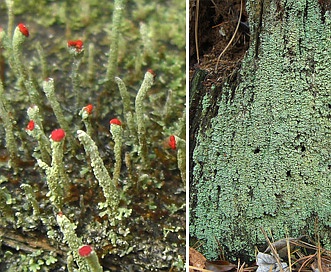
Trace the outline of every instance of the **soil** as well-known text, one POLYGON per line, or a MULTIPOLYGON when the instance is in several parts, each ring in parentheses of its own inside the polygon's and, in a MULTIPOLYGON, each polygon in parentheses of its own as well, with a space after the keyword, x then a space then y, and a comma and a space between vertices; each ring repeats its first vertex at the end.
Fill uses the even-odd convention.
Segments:
POLYGON ((249 30, 247 13, 245 9, 245 1, 242 2, 242 14, 239 19, 241 2, 240 0, 231 0, 227 1, 215 0, 201 0, 203 1, 192 0, 190 3, 190 30, 189 35, 190 47, 189 45, 190 80, 197 68, 208 72, 204 82, 204 86, 218 85, 222 84, 226 78, 230 76, 238 66, 249 46, 249 30), (227 48, 222 55, 218 62, 218 58, 225 48, 227 48), (236 29, 239 22, 239 27, 237 31, 236 29))

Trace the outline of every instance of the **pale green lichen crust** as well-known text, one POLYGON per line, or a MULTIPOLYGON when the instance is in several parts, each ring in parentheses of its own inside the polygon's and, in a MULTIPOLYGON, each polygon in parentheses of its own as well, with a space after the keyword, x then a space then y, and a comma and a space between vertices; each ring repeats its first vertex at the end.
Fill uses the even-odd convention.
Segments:
POLYGON ((177 148, 178 149, 177 154, 177 159, 178 169, 179 169, 181 173, 181 177, 184 184, 184 188, 186 188, 186 144, 185 140, 182 139, 177 136, 175 136, 177 148))
MULTIPOLYGON (((105 265, 120 272, 133 265, 132 269, 142 271, 156 271, 183 268, 185 249, 184 209, 185 195, 176 188, 182 186, 175 162, 174 154, 162 149, 163 136, 173 134, 185 137, 185 132, 177 133, 185 101, 185 15, 185 1, 154 3, 144 0, 131 3, 121 0, 111 3, 104 0, 91 0, 67 4, 59 0, 50 5, 43 1, 6 0, 9 20, 0 29, 0 62, 6 70, 0 68, 4 89, 1 104, 9 125, 0 122, 1 145, 0 188, 0 224, 3 228, 1 242, 4 246, 0 252, 1 270, 16 271, 52 271, 67 270, 73 272, 90 270, 77 267, 72 251, 63 242, 70 244, 62 238, 69 235, 65 231, 75 229, 70 235, 74 237, 76 232, 80 240, 93 246, 105 265), (138 152, 139 147, 136 117, 133 103, 145 71, 150 68, 154 69, 160 75, 155 84, 155 89, 142 103, 141 112, 144 116, 149 163, 144 166, 138 152), (123 149, 130 169, 122 165, 120 175, 113 168, 120 169, 120 152, 106 128, 104 121, 113 115, 123 120, 123 149), (94 140, 102 157, 93 167, 99 178, 97 183, 90 166, 91 159, 78 144, 75 133, 79 129, 83 129, 94 140), (69 40, 83 39, 85 51, 75 77, 72 72, 73 58, 66 49, 69 40), (60 126, 66 132, 66 139, 63 144, 57 144, 61 157, 53 158, 49 133, 60 126), (18 16, 15 21, 24 23, 30 34, 23 28, 22 42, 16 44, 16 60, 13 52, 14 15, 18 16), (171 90, 175 96, 168 116, 162 115, 167 90, 171 90), (68 225, 60 229, 54 216, 60 209, 69 219, 68 225), (77 113, 83 106, 92 104, 96 110, 89 116, 80 117, 77 113), (28 242, 23 245, 11 242, 10 234, 22 236, 28 242), (118 92, 114 80, 116 75, 127 85, 118 92), (11 130, 10 140, 18 145, 13 150, 5 140, 7 129, 11 130), (104 162, 110 175, 103 179, 98 168, 104 162), (177 211, 168 216, 168 207, 163 202, 164 198, 174 204, 169 209, 177 211), (167 237, 161 235, 164 227, 176 230, 167 237), (106 186, 119 178, 119 187, 112 186, 114 193, 106 186), (62 177, 69 174, 68 187, 64 186, 62 177), (10 169, 6 162, 14 163, 14 157, 18 167, 10 169), (63 171, 54 165, 58 162, 65 167, 63 171), (100 186, 103 180, 103 189, 109 193, 103 195, 100 186), (31 109, 26 116, 27 107, 31 109), (140 183, 141 177, 147 177, 140 183), (80 93, 78 98, 75 89, 80 93)), ((5 3, 0 2, 1 18, 6 18, 5 3)))
POLYGON ((113 174, 113 183, 117 186, 120 175, 121 169, 121 154, 123 138, 122 139, 123 130, 121 126, 122 125, 111 124, 110 127, 110 131, 114 140, 115 143, 114 146, 115 162, 113 174))
POLYGON ((63 234, 63 239, 68 245, 71 251, 72 256, 73 254, 73 259, 77 264, 79 268, 79 271, 89 271, 89 267, 87 263, 83 258, 78 255, 78 249, 82 244, 82 239, 78 237, 75 230, 76 230, 77 226, 69 220, 66 216, 61 213, 58 213, 56 217, 57 222, 60 227, 61 231, 63 234))
MULTIPOLYGON (((235 88, 223 87, 217 116, 212 118, 210 127, 201 127, 193 157, 195 163, 192 195, 190 229, 191 235, 203 241, 203 248, 207 258, 218 258, 220 245, 232 258, 243 252, 253 257, 255 245, 266 244, 260 228, 271 230, 275 240, 286 236, 295 237, 305 234, 313 236, 317 232, 324 246, 330 249, 331 219, 331 126, 330 122, 331 110, 331 76, 330 72, 331 62, 331 20, 330 13, 326 12, 323 18, 315 0, 302 1, 278 1, 283 10, 278 10, 274 3, 266 3, 257 56, 254 39, 242 65, 241 76, 242 82, 235 88)), ((249 1, 248 6, 252 38, 258 22, 253 9, 254 1, 249 1)))
POLYGON ((111 39, 112 43, 109 52, 109 54, 107 72, 107 80, 113 80, 113 79, 117 72, 118 66, 118 56, 119 42, 119 38, 120 30, 119 30, 122 19, 122 15, 124 7, 124 0, 115 0, 114 3, 114 11, 112 25, 112 32, 111 39))
POLYGON ((6 144, 7 147, 10 155, 11 160, 11 164, 15 167, 15 161, 17 157, 18 149, 14 134, 13 126, 13 122, 8 111, 5 106, 6 101, 5 101, 3 85, 2 81, 0 79, 0 116, 3 122, 5 130, 6 144))
MULTIPOLYGON (((53 78, 49 78, 43 81, 43 90, 50 103, 56 117, 61 127, 66 131, 70 131, 70 127, 68 122, 65 117, 62 109, 60 104, 57 99, 55 93, 54 80, 53 78)), ((69 142, 73 145, 74 145, 74 140, 72 136, 68 133, 67 137, 68 137, 69 142)))
POLYGON ((153 84, 154 80, 154 75, 150 72, 149 71, 145 73, 144 79, 138 92, 135 101, 135 108, 137 127, 138 136, 139 144, 139 149, 138 153, 142 159, 143 164, 146 166, 148 161, 147 154, 146 128, 145 126, 144 113, 143 101, 147 94, 147 93, 153 84))
POLYGON ((106 199, 106 205, 109 209, 112 215, 116 215, 119 202, 119 193, 107 170, 105 167, 103 162, 99 154, 98 148, 92 139, 82 130, 77 130, 77 136, 79 140, 84 146, 86 154, 90 157, 91 161, 91 165, 93 169, 93 172, 95 176, 103 190, 104 195, 106 199))

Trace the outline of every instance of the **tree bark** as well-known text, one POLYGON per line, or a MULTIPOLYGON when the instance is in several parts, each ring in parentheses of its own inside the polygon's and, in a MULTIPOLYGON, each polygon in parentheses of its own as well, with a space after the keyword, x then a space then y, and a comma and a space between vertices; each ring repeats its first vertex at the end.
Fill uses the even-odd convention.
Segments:
POLYGON ((314 238, 317 233, 324 247, 331 249, 331 72, 331 24, 330 1, 306 0, 262 0, 246 2, 246 7, 249 15, 250 33, 250 47, 239 71, 240 82, 235 86, 224 83, 215 103, 207 92, 201 100, 201 115, 217 107, 217 114, 208 122, 200 123, 195 133, 195 145, 192 157, 192 176, 190 194, 190 235, 202 241, 204 253, 208 259, 218 258, 220 245, 230 259, 242 256, 254 256, 254 247, 265 244, 265 239, 260 228, 271 231, 274 239, 307 235, 314 238))

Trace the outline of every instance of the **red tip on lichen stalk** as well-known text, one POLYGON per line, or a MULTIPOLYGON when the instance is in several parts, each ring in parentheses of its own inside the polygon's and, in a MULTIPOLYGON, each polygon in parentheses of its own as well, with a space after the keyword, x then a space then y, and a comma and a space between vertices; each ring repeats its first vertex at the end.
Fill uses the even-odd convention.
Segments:
POLYGON ((62 141, 62 140, 65 136, 66 135, 64 130, 62 129, 56 129, 52 131, 51 135, 51 139, 56 142, 58 142, 62 141))
POLYGON ((18 23, 18 27, 20 31, 24 36, 29 37, 29 33, 28 29, 24 24, 20 23, 19 25, 18 23))
POLYGON ((121 126, 122 125, 121 121, 115 118, 113 119, 111 119, 109 123, 112 125, 112 124, 121 126))
POLYGON ((89 245, 85 245, 81 246, 78 250, 78 254, 82 257, 88 257, 91 253, 93 250, 93 248, 89 245))
POLYGON ((155 80, 156 74, 154 71, 155 70, 149 69, 146 71, 153 75, 153 76, 155 80))
POLYGON ((78 53, 82 51, 83 49, 83 42, 80 40, 69 40, 67 44, 68 47, 71 48, 75 48, 76 52, 78 52, 78 53))
POLYGON ((35 127, 35 124, 33 120, 30 120, 26 128, 26 130, 32 131, 35 127))
POLYGON ((84 110, 89 114, 91 114, 93 109, 93 105, 91 104, 90 104, 86 106, 82 109, 84 110))
POLYGON ((168 140, 168 145, 171 149, 175 150, 176 148, 176 140, 174 135, 171 135, 168 140))

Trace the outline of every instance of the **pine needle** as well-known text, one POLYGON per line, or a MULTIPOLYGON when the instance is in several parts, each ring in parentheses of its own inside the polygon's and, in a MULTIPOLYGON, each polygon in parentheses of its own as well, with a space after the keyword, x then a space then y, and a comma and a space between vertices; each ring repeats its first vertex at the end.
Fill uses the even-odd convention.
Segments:
MULTIPOLYGON (((216 73, 218 68, 218 64, 222 56, 226 51, 233 41, 238 31, 241 20, 242 13, 243 9, 243 1, 241 0, 240 5, 240 12, 236 28, 233 34, 231 39, 227 45, 224 49, 220 54, 218 57, 215 68, 215 73, 216 73)), ((196 0, 198 1, 200 0, 196 0)))
POLYGON ((199 2, 201 1, 197 0, 196 0, 196 4, 195 21, 195 45, 196 49, 197 59, 198 65, 200 61, 199 51, 199 47, 198 32, 198 28, 199 12, 199 2))

